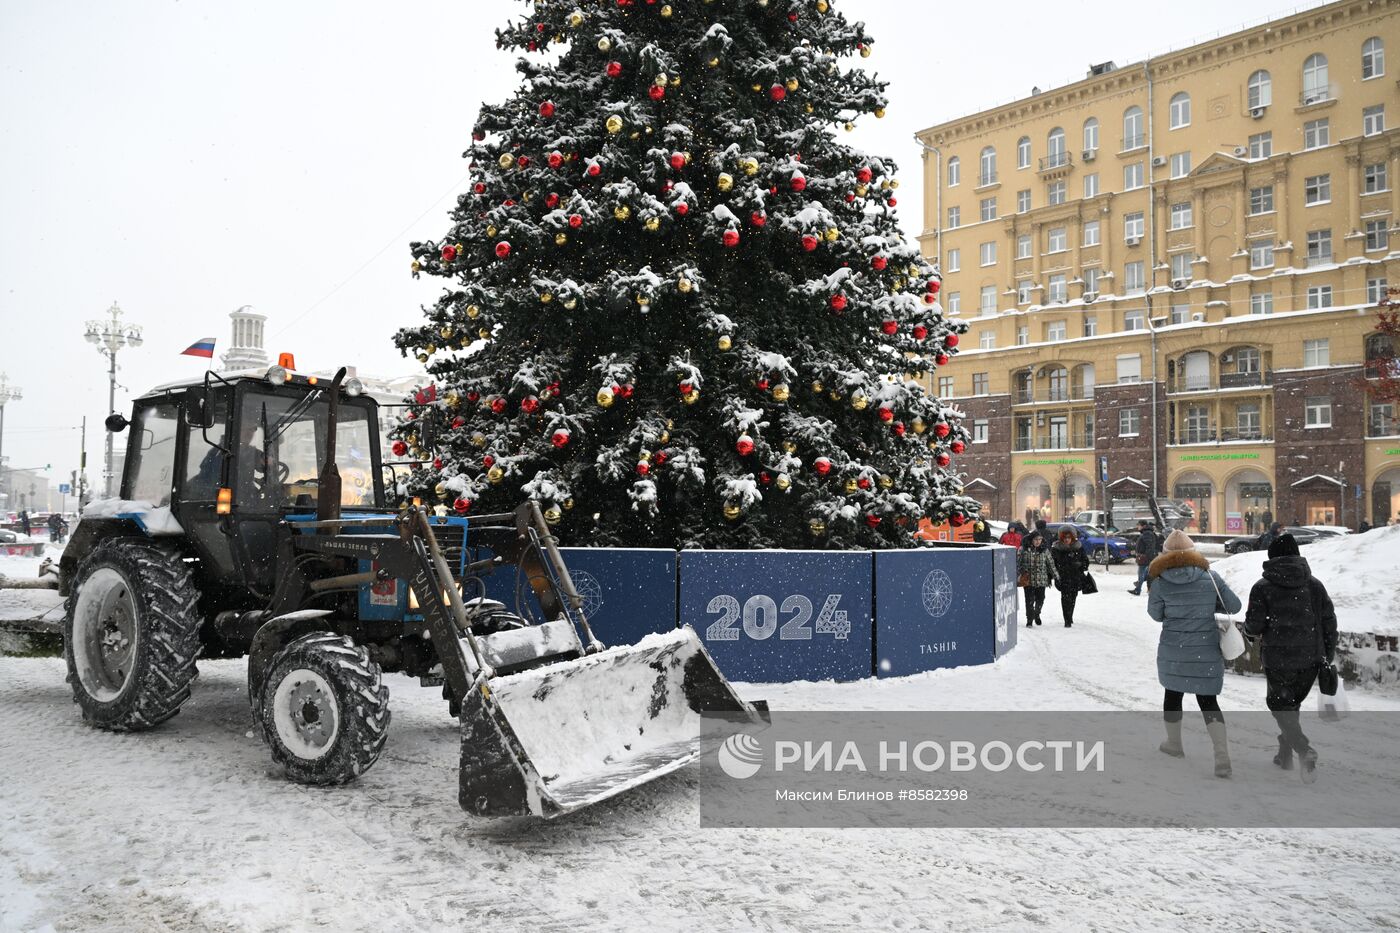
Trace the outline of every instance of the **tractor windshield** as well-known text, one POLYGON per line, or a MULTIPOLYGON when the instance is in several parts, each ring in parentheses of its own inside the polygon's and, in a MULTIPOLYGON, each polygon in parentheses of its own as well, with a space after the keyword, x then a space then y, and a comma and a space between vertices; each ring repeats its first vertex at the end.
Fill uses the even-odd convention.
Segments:
MULTIPOLYGON (((315 508, 319 475, 324 461, 329 407, 324 389, 315 389, 304 395, 249 391, 244 397, 239 414, 240 462, 237 479, 237 502, 247 506, 315 508)), ((341 505, 373 507, 381 505, 376 488, 372 446, 374 429, 369 404, 342 399, 338 408, 335 457, 342 482, 341 505)))

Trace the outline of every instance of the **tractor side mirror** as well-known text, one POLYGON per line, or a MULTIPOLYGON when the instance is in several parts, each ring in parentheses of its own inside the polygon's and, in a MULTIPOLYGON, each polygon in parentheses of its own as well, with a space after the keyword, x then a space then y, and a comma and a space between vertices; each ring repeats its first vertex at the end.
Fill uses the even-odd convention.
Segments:
POLYGON ((186 391, 185 407, 187 423, 192 427, 207 428, 212 426, 206 391, 202 388, 192 388, 186 391))
POLYGON ((128 427, 129 423, 125 417, 119 413, 112 413, 104 420, 104 425, 107 430, 112 433, 120 433, 128 427))

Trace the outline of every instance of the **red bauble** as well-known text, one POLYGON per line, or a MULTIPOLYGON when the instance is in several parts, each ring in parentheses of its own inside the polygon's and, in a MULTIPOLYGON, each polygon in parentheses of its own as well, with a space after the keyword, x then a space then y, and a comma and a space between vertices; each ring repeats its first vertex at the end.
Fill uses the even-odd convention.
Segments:
POLYGON ((896 422, 893 426, 893 430, 896 436, 902 437, 906 434, 907 428, 903 422, 896 422))
POLYGON ((490 469, 495 463, 495 459, 493 455, 487 454, 489 455, 484 456, 482 461, 484 469, 490 469))
POLYGON ((505 412, 507 408, 507 402, 506 398, 502 396, 498 396, 491 401, 490 406, 493 413, 497 414, 501 414, 505 412))
POLYGON ((521 405, 522 409, 528 414, 533 414, 539 409, 539 400, 534 396, 530 396, 522 401, 521 405))
POLYGON ((751 215, 751 223, 756 227, 762 227, 766 225, 767 218, 765 213, 762 211, 754 211, 751 215))
POLYGON ((944 342, 946 347, 953 348, 959 346, 960 339, 957 334, 949 333, 951 334, 946 335, 944 342))
POLYGON ((811 234, 807 234, 802 236, 801 243, 804 250, 810 252, 816 250, 820 242, 819 238, 811 234))
POLYGON ((589 165, 587 169, 587 174, 591 177, 596 177, 600 175, 601 171, 601 165, 595 162, 589 165))
POLYGON ((886 269, 888 264, 887 258, 883 256, 874 256, 871 262, 872 268, 878 271, 882 271, 886 269))
POLYGON ((614 387, 614 389, 617 395, 624 399, 628 399, 633 395, 634 389, 633 384, 622 384, 622 385, 614 387))
POLYGON ((898 325, 896 321, 892 320, 886 320, 882 322, 881 329, 884 334, 892 336, 897 333, 898 325))
POLYGON ((474 185, 473 189, 476 194, 483 194, 486 190, 486 184, 479 182, 474 185))
POLYGON ((475 404, 480 398, 479 394, 475 391, 468 392, 466 397, 469 403, 475 404))
POLYGON ((838 294, 832 296, 830 300, 830 305, 832 309, 839 312, 844 310, 848 304, 848 300, 844 294, 838 294))
POLYGON ((966 518, 962 515, 956 513, 950 516, 950 523, 955 527, 960 527, 966 523, 966 518))
POLYGON ((855 199, 855 194, 848 192, 845 198, 848 203, 853 203, 855 199))
POLYGON ((647 476, 650 472, 650 464, 646 461, 639 461, 636 465, 636 472, 642 476, 647 476))
POLYGON ((495 248, 495 253, 497 257, 503 259, 509 256, 511 252, 511 246, 509 242, 505 241, 500 241, 495 248))
POLYGON ((866 516, 865 521, 868 526, 872 528, 878 527, 881 522, 880 516, 872 514, 866 516))
POLYGON ((912 331, 914 338, 921 341, 927 338, 928 334, 927 326, 921 325, 916 325, 912 331))
POLYGON ((399 457, 405 456, 408 450, 408 446, 403 440, 397 440, 393 442, 392 449, 394 456, 399 457))
POLYGON ((515 205, 515 200, 508 198, 502 202, 504 207, 511 207, 515 205))
POLYGON ((620 62, 612 61, 607 64, 605 71, 606 75, 611 78, 616 78, 620 76, 623 70, 620 62))
POLYGON ((754 442, 748 435, 743 435, 736 441, 736 450, 740 456, 748 456, 753 453, 755 446, 754 442))
POLYGON ((865 490, 871 489, 873 485, 871 481, 868 477, 862 477, 857 482, 858 488, 865 490))
POLYGON ((523 156, 523 155, 518 158, 516 165, 520 168, 525 168, 530 164, 530 160, 528 156, 523 156))
POLYGON ((867 184, 872 180, 873 174, 872 170, 867 167, 862 167, 856 171, 857 180, 863 184, 867 184))
POLYGON ((653 457, 653 462, 658 468, 664 465, 668 458, 668 454, 663 450, 655 453, 653 457))
POLYGON ((929 293, 924 295, 924 299, 925 303, 931 305, 937 301, 935 294, 929 293))
POLYGON ((678 393, 683 396, 689 394, 693 389, 693 385, 689 382, 682 382, 678 384, 678 393))
POLYGON ((689 210, 688 202, 682 201, 676 203, 674 209, 677 214, 681 216, 687 215, 689 210))
POLYGON ((460 429, 465 426, 466 422, 465 418, 459 415, 454 418, 451 424, 453 429, 460 429))
POLYGON ((562 449, 569 443, 571 435, 569 431, 565 429, 560 429, 553 432, 551 436, 551 443, 557 449, 562 449))
POLYGON ((943 422, 939 422, 934 425, 934 434, 939 438, 946 438, 950 433, 950 428, 948 424, 943 422))
POLYGON ((818 457, 813 464, 813 468, 818 475, 825 476, 829 474, 832 468, 832 463, 827 457, 818 457))
POLYGON ((894 197, 890 197, 887 202, 888 206, 892 208, 897 206, 897 199, 894 197))
POLYGON ((673 169, 679 170, 684 168, 686 163, 685 154, 678 152, 671 154, 670 160, 670 164, 673 169))
POLYGON ((936 463, 941 467, 947 467, 951 462, 951 458, 947 453, 939 452, 936 456, 936 463))
POLYGON ((722 239, 724 246, 731 248, 737 247, 740 242, 740 234, 735 230, 726 230, 723 234, 722 239))
POLYGON ((550 192, 545 198, 545 204, 547 208, 552 209, 556 208, 560 202, 560 199, 557 193, 550 192))
POLYGON ((557 169, 561 167, 564 161, 563 155, 557 151, 554 151, 549 154, 547 158, 547 162, 550 167, 554 169, 557 169))
POLYGON ((930 280, 927 287, 928 292, 935 295, 941 290, 941 283, 937 280, 930 280))
POLYGON ((663 194, 672 192, 674 185, 669 179, 663 182, 660 190, 663 194))
POLYGON ((951 453, 958 454, 964 453, 965 445, 961 440, 955 440, 950 445, 951 453))
POLYGON ((581 228, 584 219, 578 214, 571 214, 568 219, 568 223, 571 228, 576 229, 581 228))
POLYGON ((472 501, 465 498, 457 498, 454 503, 454 510, 459 514, 466 514, 471 509, 472 501))
POLYGON ((893 421, 894 415, 892 409, 885 407, 878 408, 878 416, 880 421, 888 423, 893 421))
POLYGON ((794 11, 788 14, 788 18, 789 22, 793 23, 797 22, 799 17, 798 13, 794 11))
POLYGON ((549 384, 546 388, 546 392, 553 397, 558 397, 560 393, 560 383, 556 381, 549 384))
POLYGON ((448 245, 441 248, 441 257, 443 262, 451 262, 455 260, 457 253, 456 246, 448 245))
POLYGON ((782 84, 774 84, 770 89, 769 94, 770 98, 775 101, 781 101, 785 99, 787 95, 787 90, 782 84))
POLYGON ((539 111, 540 115, 546 118, 554 116, 556 110, 555 103, 548 101, 546 101, 540 104, 539 111))
POLYGON ((796 175, 791 179, 790 186, 793 191, 800 192, 804 191, 807 185, 807 181, 805 177, 801 175, 796 175))
POLYGON ((660 100, 665 97, 666 90, 664 86, 654 84, 648 88, 648 96, 653 100, 660 100))
POLYGON ((443 461, 439 458, 434 458, 433 463, 433 468, 436 470, 441 470, 443 466, 443 461))
POLYGON ((943 366, 949 363, 951 358, 946 354, 940 353, 935 356, 935 361, 939 366, 943 366))

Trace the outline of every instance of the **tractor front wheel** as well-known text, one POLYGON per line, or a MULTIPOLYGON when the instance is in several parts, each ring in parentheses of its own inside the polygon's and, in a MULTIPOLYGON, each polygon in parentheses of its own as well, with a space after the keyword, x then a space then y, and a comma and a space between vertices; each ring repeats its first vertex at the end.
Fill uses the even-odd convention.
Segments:
POLYGON ((275 761, 283 765, 290 780, 309 785, 343 784, 353 780, 375 763, 383 749, 390 719, 387 688, 381 684, 381 670, 364 649, 347 637, 319 631, 296 639, 274 656, 262 687, 261 710, 263 730, 275 761))

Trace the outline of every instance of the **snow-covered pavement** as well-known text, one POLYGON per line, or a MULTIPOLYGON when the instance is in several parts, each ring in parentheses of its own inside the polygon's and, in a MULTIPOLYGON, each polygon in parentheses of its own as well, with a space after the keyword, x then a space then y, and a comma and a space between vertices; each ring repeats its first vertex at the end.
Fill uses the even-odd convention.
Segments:
MULTIPOLYGON (((437 693, 400 676, 389 677, 394 719, 385 756, 355 786, 318 790, 285 782, 249 728, 242 662, 204 662, 194 698, 172 722, 144 735, 105 735, 82 726, 58 660, 0 659, 0 930, 140 930, 633 929, 1024 929, 1037 927, 1109 930, 1370 929, 1395 925, 1400 831, 1120 830, 706 830, 698 827, 695 777, 685 771, 554 823, 515 821, 483 826, 469 822, 456 805, 457 731, 437 693)), ((1021 629, 1018 649, 993 666, 850 684, 746 685, 743 691, 783 709, 1082 710, 1156 708, 1161 698, 1153 666, 1157 628, 1145 615, 1146 599, 1128 596, 1133 567, 1098 574, 1103 592, 1083 599, 1074 629, 1062 628, 1054 592, 1041 629, 1021 629)), ((1225 710, 1264 710, 1262 679, 1226 676, 1225 710)), ((1162 759, 1163 781, 1212 781, 1204 753, 1180 762, 1162 759)), ((1400 694, 1368 692, 1353 696, 1356 707, 1400 711, 1400 694)), ((1236 761, 1268 754, 1266 736, 1235 737, 1236 761)))

